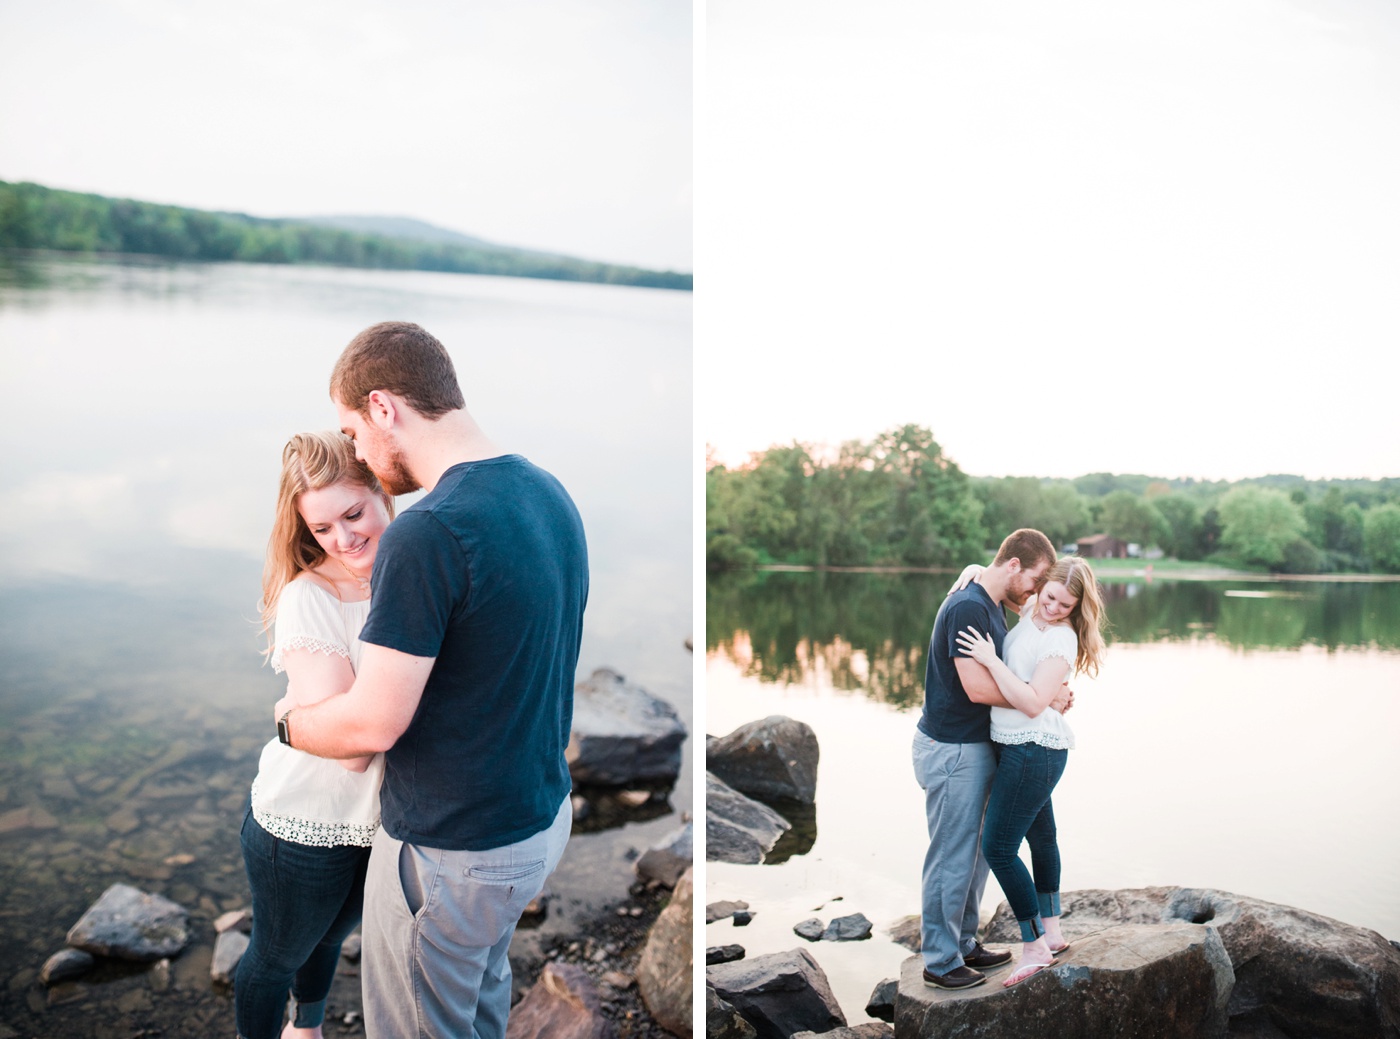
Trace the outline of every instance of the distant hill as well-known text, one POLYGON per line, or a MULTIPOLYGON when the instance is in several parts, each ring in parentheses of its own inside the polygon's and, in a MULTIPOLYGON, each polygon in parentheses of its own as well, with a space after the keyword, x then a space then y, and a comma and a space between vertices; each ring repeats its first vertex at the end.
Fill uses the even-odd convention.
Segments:
POLYGON ((366 216, 268 219, 58 190, 36 184, 0 182, 0 248, 41 249, 83 253, 130 253, 196 260, 323 264, 353 267, 425 270, 692 290, 692 274, 602 263, 495 244, 409 218, 366 216))

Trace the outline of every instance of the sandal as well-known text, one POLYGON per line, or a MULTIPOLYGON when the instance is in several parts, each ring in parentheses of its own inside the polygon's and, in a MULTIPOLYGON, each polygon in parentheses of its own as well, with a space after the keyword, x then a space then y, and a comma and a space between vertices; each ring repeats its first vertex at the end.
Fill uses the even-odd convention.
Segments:
POLYGON ((1003 983, 1003 987, 1009 987, 1027 979, 1042 970, 1055 964, 1052 963, 1031 963, 1020 966, 1007 977, 1003 983))
POLYGON ((1065 944, 1057 948, 1050 949, 1051 955, 1057 958, 1071 948, 1072 942, 1066 942, 1065 944))

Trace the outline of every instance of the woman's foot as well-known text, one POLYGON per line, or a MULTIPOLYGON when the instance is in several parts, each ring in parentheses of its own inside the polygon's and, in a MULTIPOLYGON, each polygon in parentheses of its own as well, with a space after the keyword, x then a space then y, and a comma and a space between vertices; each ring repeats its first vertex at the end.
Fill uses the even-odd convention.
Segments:
POLYGON ((1030 977, 1042 969, 1053 964, 1053 956, 1047 944, 1044 935, 1032 942, 1024 943, 1021 957, 1018 966, 1003 982, 1003 987, 1009 987, 1030 977))
POLYGON ((1006 979, 1003 983, 1003 987, 1010 987, 1030 977, 1041 970, 1053 964, 1053 960, 1045 963, 1028 963, 1023 961, 1006 979))
POLYGON ((1044 938, 1047 946, 1052 955, 1058 955, 1069 947, 1069 943, 1064 937, 1061 931, 1059 917, 1047 917, 1042 919, 1044 930, 1044 938))
POLYGON ((281 1034, 281 1039, 323 1039, 322 1025, 311 1028, 296 1028, 290 1020, 284 1028, 281 1034))

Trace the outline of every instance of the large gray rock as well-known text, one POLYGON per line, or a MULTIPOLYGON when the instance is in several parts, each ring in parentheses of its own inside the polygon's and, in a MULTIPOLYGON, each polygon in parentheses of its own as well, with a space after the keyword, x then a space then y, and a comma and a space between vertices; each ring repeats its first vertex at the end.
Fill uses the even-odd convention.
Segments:
POLYGON ((707 860, 748 864, 758 864, 790 827, 786 820, 771 808, 734 790, 712 774, 706 773, 706 814, 707 860))
POLYGON ((212 980, 221 984, 232 985, 239 962, 250 944, 250 937, 238 929, 230 929, 218 934, 212 958, 210 971, 212 980))
POLYGON ((760 1039, 788 1039, 795 1032, 805 1030, 821 1032, 846 1025, 846 1020, 819 965, 806 950, 791 950, 708 967, 706 972, 707 982, 723 1000, 731 1004, 755 1029, 760 1039))
POLYGON ((659 842, 641 855, 635 866, 636 875, 647 880, 655 880, 669 888, 674 888, 681 875, 693 865, 693 821, 687 821, 683 826, 662 838, 659 842))
POLYGON ((571 775, 576 783, 617 787, 636 782, 674 782, 680 772, 682 744, 687 732, 674 708, 610 669, 600 668, 587 680, 576 685, 571 733, 566 755, 571 775))
POLYGON ((756 1039, 757 1033, 753 1026, 739 1014, 737 1010, 717 994, 712 986, 707 984, 705 1013, 706 1039, 756 1039))
POLYGON ((854 1026, 842 1027, 819 1033, 810 1031, 795 1033, 790 1039, 893 1039, 895 1034, 891 1025, 881 1022, 870 1022, 854 1026))
POLYGON ((671 900, 661 912, 652 927, 638 964, 636 977, 639 993, 655 1020, 664 1028, 678 1036, 689 1037, 693 1031, 693 872, 687 868, 676 883, 671 900))
POLYGON ((1179 923, 1167 925, 1123 925, 1077 941, 1054 965, 1007 989, 1001 983, 1015 965, 992 974, 987 984, 959 991, 938 990, 923 984, 921 956, 910 957, 903 965, 895 1008, 894 1029, 901 1039, 927 1039, 955 1035, 962 1039, 1044 1039, 1048 1022, 1053 1022, 1055 1034, 1087 1039, 1224 1039, 1228 1024, 1228 1003, 1235 978, 1218 931, 1201 925, 1179 923))
POLYGON ((603 1014, 600 1000, 595 983, 581 967, 568 963, 552 962, 546 964, 537 981, 510 1011, 506 1031, 506 1039, 609 1039, 615 1032, 603 1014))
MULTIPOLYGON (((1195 922, 1217 928, 1233 964, 1236 980, 1228 1012, 1240 1022, 1265 1018, 1290 1037, 1322 1035, 1344 1039, 1400 1034, 1400 950, 1375 932, 1287 906, 1211 889, 1157 887, 1140 889, 1075 891, 1062 894, 1062 927, 1070 939, 1122 923, 1195 922)), ((988 941, 1019 941, 1015 920, 1003 903, 988 926, 988 941)))
POLYGON ((899 981, 895 978, 888 978, 878 983, 872 992, 867 1002, 865 1009, 866 1014, 874 1018, 893 1023, 894 1018, 894 1005, 898 990, 899 981))
POLYGON ((739 727, 727 736, 707 740, 706 755, 707 769, 742 793, 765 800, 791 799, 810 804, 815 802, 819 749, 814 731, 804 723, 778 714, 739 727))
POLYGON ((92 954, 142 962, 149 962, 177 954, 188 944, 187 912, 183 907, 158 895, 145 893, 127 885, 115 884, 108 888, 68 932, 67 944, 92 954))
POLYGON ((867 940, 872 936, 873 924, 861 912, 833 919, 821 935, 823 941, 852 941, 867 940))
POLYGON ((725 900, 707 904, 705 918, 706 925, 727 917, 732 917, 735 913, 749 910, 749 903, 742 901, 734 901, 725 900))

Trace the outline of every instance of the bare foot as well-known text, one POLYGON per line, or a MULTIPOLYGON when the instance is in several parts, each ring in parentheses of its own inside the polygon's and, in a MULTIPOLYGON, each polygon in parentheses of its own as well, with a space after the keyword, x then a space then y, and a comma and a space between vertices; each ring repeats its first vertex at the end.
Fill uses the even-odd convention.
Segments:
POLYGON ((1022 961, 1021 965, 1009 975, 1003 983, 1003 987, 1009 987, 1030 977, 1046 967, 1053 965, 1053 960, 1046 962, 1028 962, 1022 961))
POLYGON ((323 1039, 322 1026, 311 1028, 296 1028, 290 1020, 284 1028, 281 1034, 281 1039, 323 1039))

